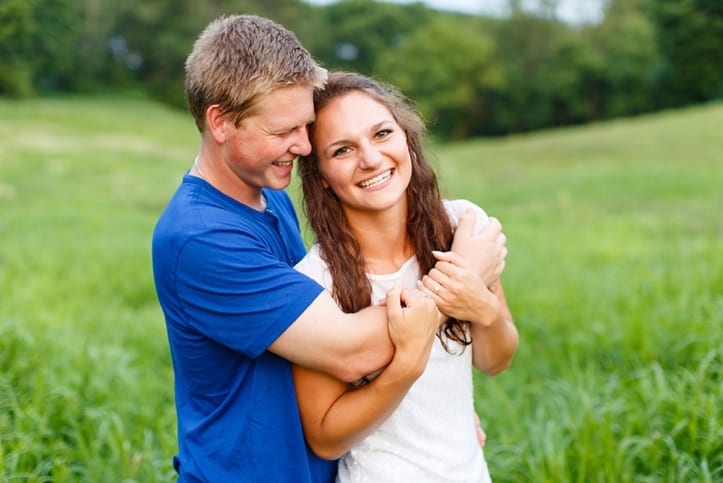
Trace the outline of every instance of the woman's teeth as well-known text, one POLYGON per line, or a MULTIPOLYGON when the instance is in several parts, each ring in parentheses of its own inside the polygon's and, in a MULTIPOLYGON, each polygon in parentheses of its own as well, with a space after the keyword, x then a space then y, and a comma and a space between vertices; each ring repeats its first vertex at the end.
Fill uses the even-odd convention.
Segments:
POLYGON ((391 176, 391 170, 389 170, 375 177, 360 183, 359 184, 360 187, 365 189, 368 188, 373 187, 382 183, 389 179, 391 176))

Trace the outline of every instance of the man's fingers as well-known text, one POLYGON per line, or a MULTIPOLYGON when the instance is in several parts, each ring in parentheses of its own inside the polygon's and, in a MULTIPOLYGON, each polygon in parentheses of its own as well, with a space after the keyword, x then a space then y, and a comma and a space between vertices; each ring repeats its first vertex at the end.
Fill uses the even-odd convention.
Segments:
POLYGON ((506 263, 504 259, 502 259, 498 265, 496 271, 497 276, 499 277, 504 271, 504 270, 506 263))
POLYGON ((506 235, 502 232, 501 231, 497 237, 496 242, 496 243, 498 247, 503 246, 506 244, 507 239, 506 235))
MULTIPOLYGON (((439 268, 440 265, 454 266, 458 266, 466 268, 467 264, 466 260, 456 253, 451 251, 446 252, 436 251, 432 252, 437 261, 435 267, 439 268)), ((448 269, 446 270, 441 270, 447 273, 448 269)))
POLYGON ((456 233, 462 233, 465 235, 472 235, 476 220, 476 210, 472 208, 468 208, 463 214, 460 218, 458 224, 457 228, 456 233))
POLYGON ((493 217, 489 217, 489 222, 485 227, 485 229, 491 229, 500 232, 502 231, 502 226, 500 222, 497 218, 493 217))

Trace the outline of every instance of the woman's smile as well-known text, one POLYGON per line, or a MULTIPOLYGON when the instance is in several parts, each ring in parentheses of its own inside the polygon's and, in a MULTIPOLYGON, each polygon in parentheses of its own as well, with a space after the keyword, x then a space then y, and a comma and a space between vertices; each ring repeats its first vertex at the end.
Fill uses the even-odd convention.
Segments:
POLYGON ((361 182, 357 185, 363 189, 370 189, 377 188, 389 181, 394 173, 394 169, 392 168, 381 173, 371 178, 361 182))

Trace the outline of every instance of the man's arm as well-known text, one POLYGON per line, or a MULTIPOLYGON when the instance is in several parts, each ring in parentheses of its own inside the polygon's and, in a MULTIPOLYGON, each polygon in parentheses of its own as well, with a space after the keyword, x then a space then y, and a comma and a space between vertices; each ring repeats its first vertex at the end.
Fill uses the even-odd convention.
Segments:
POLYGON ((328 292, 324 290, 314 301, 274 342, 269 348, 270 351, 298 365, 327 373, 344 382, 353 382, 388 365, 394 354, 394 347, 390 339, 387 324, 387 311, 384 307, 372 306, 353 314, 343 313, 328 292))
MULTIPOLYGON (((301 366, 327 373, 345 382, 352 382, 387 366, 392 359, 394 351, 387 329, 386 309, 379 307, 368 307, 354 314, 344 314, 330 295, 324 291, 268 349, 273 352, 301 366)), ((473 234, 475 218, 474 210, 468 210, 460 219, 453 245, 454 251, 464 258, 470 266, 491 282, 498 278, 503 268, 506 254, 505 239, 498 221, 492 218, 487 226, 478 234, 473 234)))

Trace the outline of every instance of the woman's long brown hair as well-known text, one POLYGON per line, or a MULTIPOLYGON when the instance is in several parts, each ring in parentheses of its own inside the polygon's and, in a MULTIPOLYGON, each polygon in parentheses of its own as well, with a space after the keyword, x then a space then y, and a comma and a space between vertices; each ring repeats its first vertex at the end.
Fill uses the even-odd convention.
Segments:
MULTIPOLYGON (((422 273, 427 273, 436 263, 432 250, 448 251, 451 246, 453 231, 441 199, 436 176, 425 156, 422 147, 425 125, 410 101, 395 88, 354 73, 338 72, 331 74, 325 87, 317 91, 314 97, 315 109, 318 112, 334 99, 355 91, 363 92, 386 107, 406 134, 412 165, 412 175, 407 191, 408 203, 407 232, 412 243, 422 273)), ((304 198, 303 205, 306 216, 320 246, 321 256, 328 266, 333 282, 332 294, 344 312, 353 313, 371 305, 371 285, 366 274, 366 264, 337 197, 333 191, 323 186, 316 154, 313 150, 308 156, 301 158, 299 166, 304 198)), ((467 323, 451 318, 441 327, 438 336, 447 349, 446 339, 452 339, 466 346, 470 344, 466 329, 467 323)))

